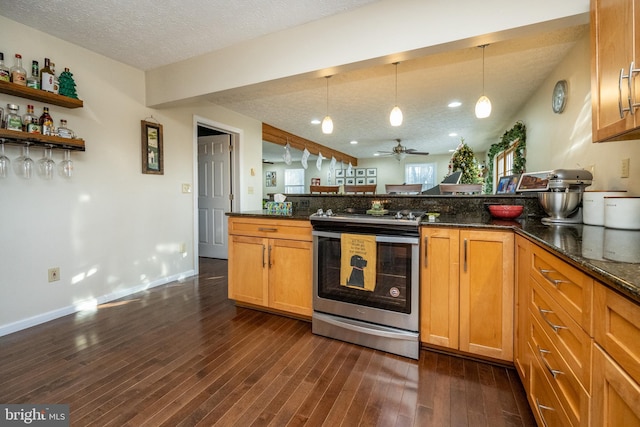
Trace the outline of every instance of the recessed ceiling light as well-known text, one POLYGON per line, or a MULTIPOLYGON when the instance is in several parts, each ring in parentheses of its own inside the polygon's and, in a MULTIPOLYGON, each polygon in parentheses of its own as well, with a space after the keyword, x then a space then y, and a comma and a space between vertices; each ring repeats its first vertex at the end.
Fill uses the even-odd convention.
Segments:
POLYGON ((448 104, 449 109, 450 108, 455 108, 460 106, 463 104, 459 101, 453 101, 448 104))
POLYGON ((312 119, 311 122, 311 124, 316 125, 320 124, 322 122, 318 119, 312 119))
POLYGON ((349 142, 351 143, 350 144, 354 145, 358 144, 358 141, 357 140, 353 140, 349 142))
POLYGON ((448 134, 450 135, 448 136, 453 137, 458 136, 458 134, 454 132, 452 132, 448 134))

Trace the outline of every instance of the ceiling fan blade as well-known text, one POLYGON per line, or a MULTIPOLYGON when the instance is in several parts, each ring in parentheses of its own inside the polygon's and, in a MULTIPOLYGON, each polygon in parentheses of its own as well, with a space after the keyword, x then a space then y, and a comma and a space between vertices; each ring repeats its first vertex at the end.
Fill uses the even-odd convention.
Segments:
POLYGON ((415 149, 407 149, 406 152, 407 154, 416 155, 429 155, 429 153, 428 152, 424 152, 418 151, 415 149))

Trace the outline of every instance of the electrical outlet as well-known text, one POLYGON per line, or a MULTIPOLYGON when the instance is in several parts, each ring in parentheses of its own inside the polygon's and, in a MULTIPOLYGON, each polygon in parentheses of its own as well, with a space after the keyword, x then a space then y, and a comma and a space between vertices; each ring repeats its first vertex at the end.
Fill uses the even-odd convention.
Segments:
POLYGON ((186 254, 186 245, 185 243, 181 243, 180 246, 180 253, 184 254, 185 252, 186 254))
POLYGON ((630 158, 625 158, 627 159, 622 159, 621 164, 621 172, 620 177, 623 178, 629 178, 630 158))
POLYGON ((300 201, 300 208, 309 208, 310 206, 310 201, 308 200, 303 200, 305 199, 301 200, 300 201))
POLYGON ((594 178, 595 178, 595 166, 593 163, 586 168, 587 171, 591 173, 594 178))
POLYGON ((254 187, 250 186, 248 188, 248 194, 250 194, 250 195, 254 194, 254 187))
POLYGON ((48 271, 48 281, 51 282, 59 281, 60 279, 60 269, 59 267, 55 267, 53 268, 49 268, 48 271))
POLYGON ((191 185, 187 183, 183 183, 182 186, 182 193, 191 193, 191 185))

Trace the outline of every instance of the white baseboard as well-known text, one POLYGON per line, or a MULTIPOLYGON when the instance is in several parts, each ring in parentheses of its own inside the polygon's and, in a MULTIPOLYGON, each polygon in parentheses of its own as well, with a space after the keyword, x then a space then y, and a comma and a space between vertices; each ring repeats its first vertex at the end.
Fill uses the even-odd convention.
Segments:
POLYGON ((108 294, 100 297, 78 302, 76 304, 54 310, 15 322, 0 326, 0 337, 32 327, 71 314, 87 309, 92 309, 99 305, 125 297, 147 289, 163 285, 170 282, 177 281, 196 275, 195 270, 190 270, 178 274, 158 279, 152 282, 139 285, 133 287, 108 294))

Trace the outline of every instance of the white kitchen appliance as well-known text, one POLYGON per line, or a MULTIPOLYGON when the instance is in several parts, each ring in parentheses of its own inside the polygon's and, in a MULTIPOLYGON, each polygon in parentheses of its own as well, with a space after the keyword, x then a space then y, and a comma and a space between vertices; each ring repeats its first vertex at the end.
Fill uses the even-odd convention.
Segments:
POLYGON ((582 203, 583 205, 583 220, 584 224, 599 226, 603 226, 604 224, 605 198, 608 197, 621 196, 621 197, 626 195, 626 191, 584 191, 582 203))
POLYGON ((549 172, 547 177, 549 184, 549 191, 537 193, 539 200, 545 212, 550 216, 542 219, 542 223, 553 224, 575 224, 582 223, 582 210, 581 205, 583 193, 585 188, 591 185, 593 178, 592 174, 588 171, 580 169, 557 169, 549 172))

